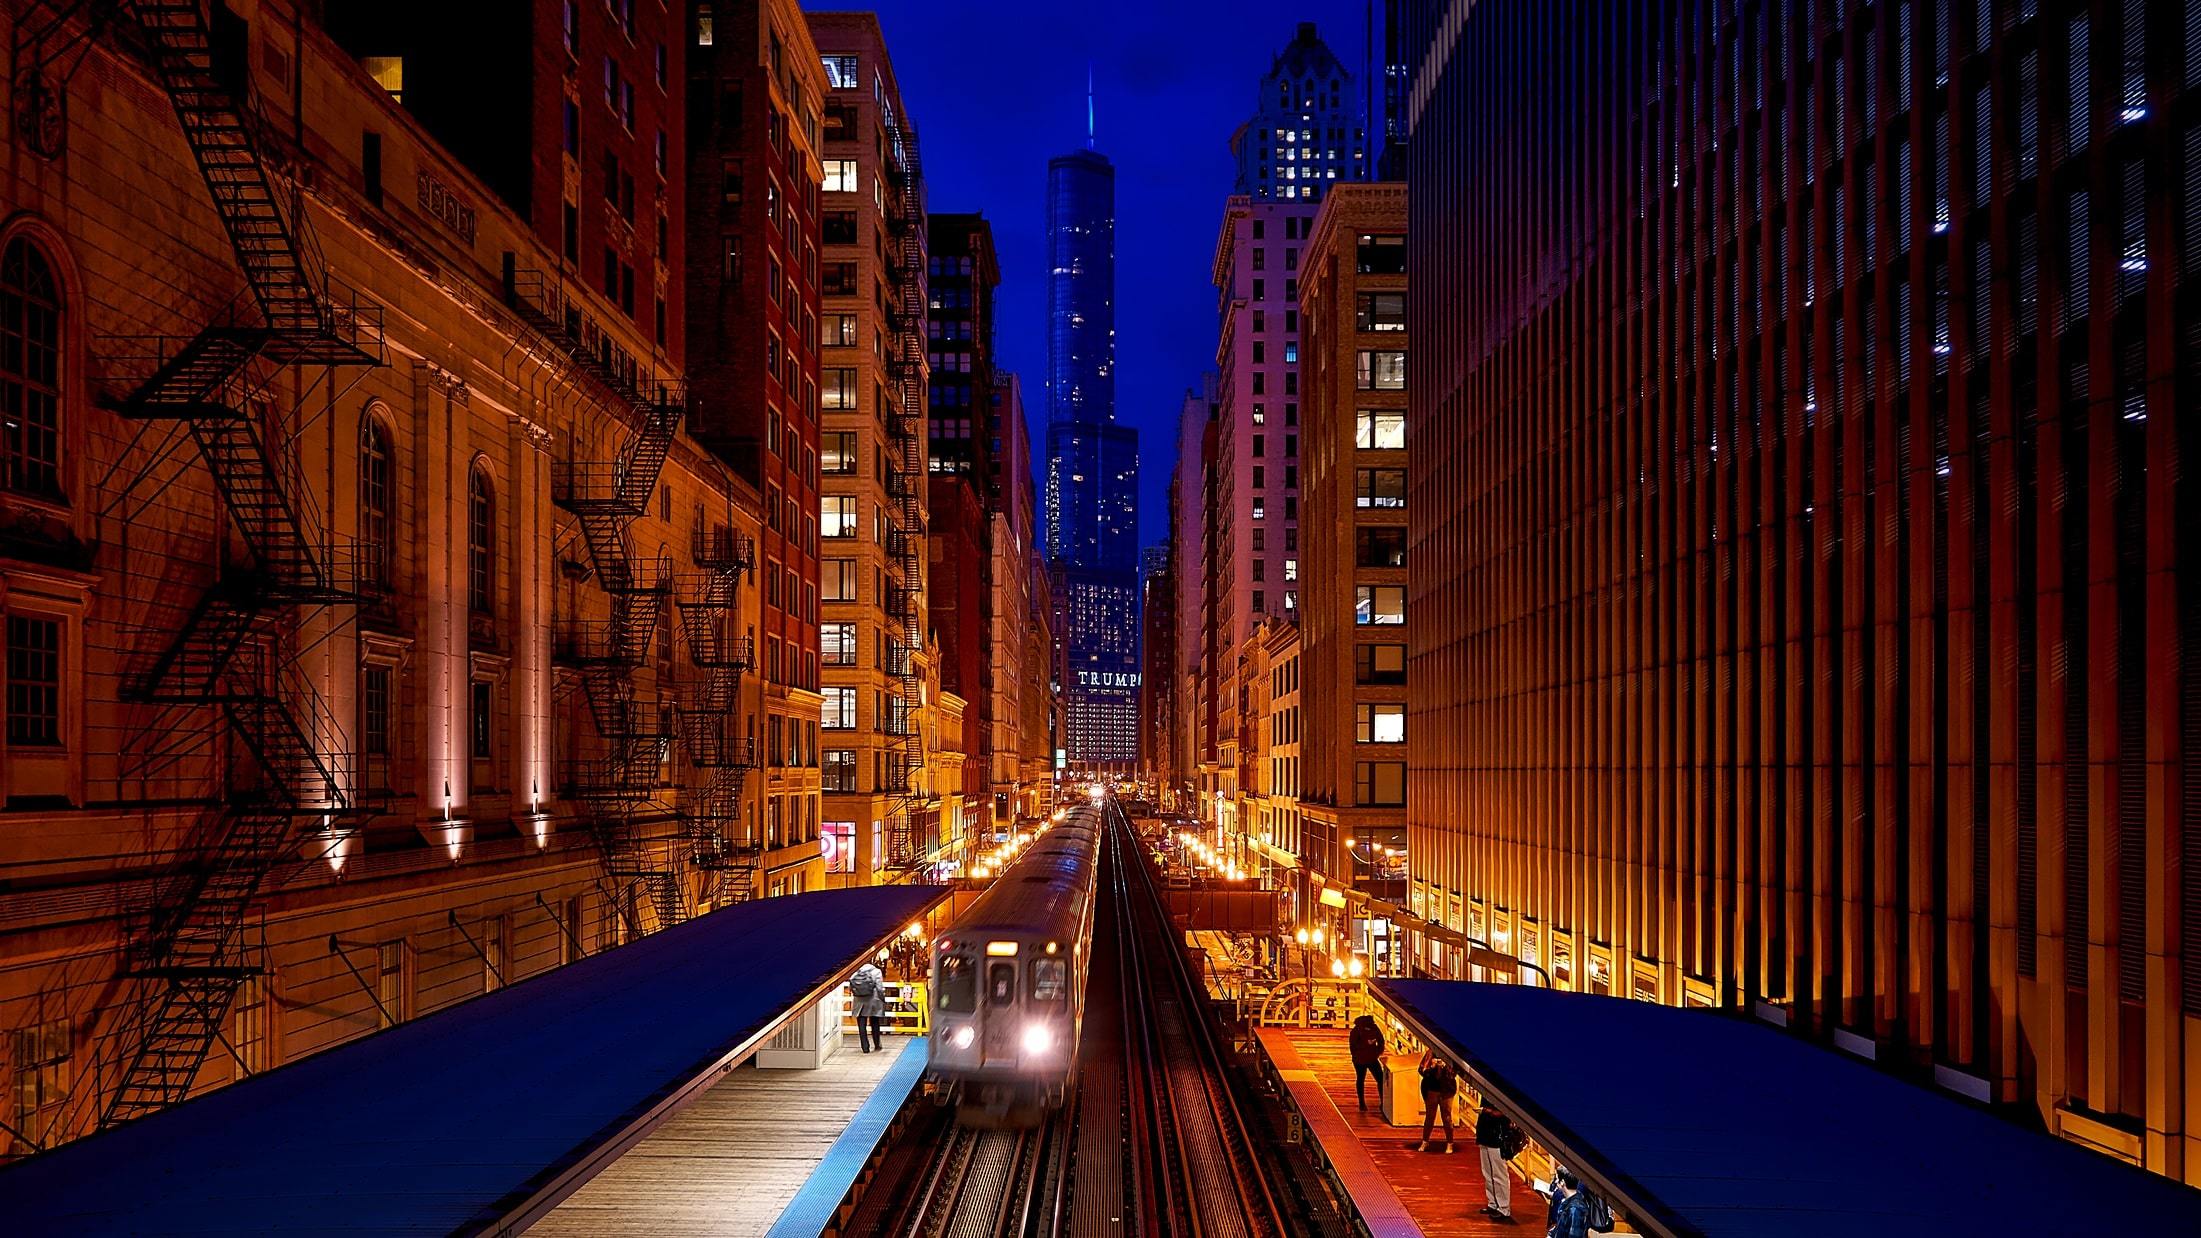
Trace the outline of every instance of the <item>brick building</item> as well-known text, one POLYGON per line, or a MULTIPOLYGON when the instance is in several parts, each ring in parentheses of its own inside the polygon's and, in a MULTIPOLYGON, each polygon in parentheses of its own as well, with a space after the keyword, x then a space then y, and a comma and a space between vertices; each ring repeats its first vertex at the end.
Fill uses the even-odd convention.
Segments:
MULTIPOLYGON (((986 794, 991 778, 996 666, 992 609, 995 603, 992 510, 998 501, 998 471, 994 465, 994 291, 1000 277, 990 226, 981 214, 940 214, 930 216, 927 342, 930 379, 928 504, 930 555, 928 597, 933 632, 940 646, 942 688, 965 699, 963 732, 956 745, 968 764, 959 781, 974 802, 986 794)), ((989 829, 994 816, 990 806, 984 815, 989 829)))
MULTIPOLYGON (((752 572, 761 495, 684 431, 677 336, 570 254, 534 206, 438 143, 411 105, 416 72, 401 50, 355 56, 314 22, 268 0, 252 12, 137 31, 135 45, 72 18, 36 34, 6 23, 20 81, 38 77, 66 105, 12 132, 0 199, 0 315, 12 340, 0 393, 20 416, 0 468, 0 609, 5 611, 7 721, 0 774, 0 1006, 10 1154, 65 1139, 443 1006, 737 898, 816 883, 816 835, 759 814, 744 744, 760 724, 759 687, 731 651, 761 617, 752 572)), ((646 132, 657 75, 600 7, 585 6, 576 62, 638 64, 635 142, 646 132)), ((679 272, 644 226, 631 248, 642 289, 679 272)), ((667 198, 667 236, 678 246, 678 195, 667 198)))
POLYGON ((1012 825, 1016 817, 1038 814, 1042 787, 1051 777, 1052 753, 1043 713, 1036 711, 1051 695, 1046 663, 1051 657, 1052 638, 1037 600, 1045 594, 1045 578, 1038 567, 1037 497, 1032 480, 1032 456, 1020 382, 1015 374, 996 373, 988 402, 987 418, 992 494, 988 554, 992 565, 988 652, 991 669, 988 757, 992 828, 999 832, 1012 825), (1025 654, 1026 644, 1036 638, 1042 647, 1036 667, 1025 654))
POLYGON ((1298 614, 1304 637, 1306 749, 1300 798, 1306 826, 1304 855, 1317 870, 1344 881, 1383 880, 1395 873, 1406 842, 1406 449, 1405 186, 1396 184, 1352 184, 1333 187, 1316 219, 1301 270, 1302 481, 1300 523, 1304 569, 1298 614))
POLYGON ((2201 885, 2201 811, 2190 773, 2201 738, 2201 566, 2196 391, 2201 389, 2198 17, 2172 3, 1805 6, 1483 0, 1464 17, 1434 2, 1408 5, 1410 318, 1418 341, 1409 402, 1410 856, 1416 901, 1468 933, 1545 965, 1560 983, 1673 1003, 1777 1006, 1793 1026, 1955 1090, 2025 1107, 2055 1131, 2186 1181, 2201 1181, 2194 1048, 2201 1025, 2201 885))
POLYGON ((685 292, 691 432, 762 495, 763 531, 756 556, 762 621, 747 653, 754 658, 766 710, 759 755, 767 828, 814 838, 823 819, 818 731, 821 706, 819 657, 820 335, 820 183, 825 69, 795 0, 746 3, 692 4, 686 78, 692 123, 685 183, 686 241, 685 292))
POLYGON ((823 707, 823 800, 833 873, 841 881, 864 884, 929 863, 942 840, 918 712, 926 707, 927 571, 927 231, 917 138, 902 104, 877 16, 865 13, 806 14, 828 81, 823 109, 821 455, 821 647, 823 707))

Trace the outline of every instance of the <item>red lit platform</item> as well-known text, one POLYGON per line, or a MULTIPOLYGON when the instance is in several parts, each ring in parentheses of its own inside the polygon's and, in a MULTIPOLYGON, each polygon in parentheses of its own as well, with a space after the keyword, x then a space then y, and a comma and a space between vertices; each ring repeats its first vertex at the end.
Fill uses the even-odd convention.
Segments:
POLYGON ((1374 1238, 1468 1238, 1542 1233, 1546 1211, 1545 1202, 1516 1177, 1512 1201, 1515 1223, 1505 1224, 1481 1215, 1484 1196, 1470 1121, 1455 1130, 1456 1154, 1415 1151, 1420 1128, 1391 1127, 1376 1113, 1371 1080, 1371 1111, 1363 1116, 1358 1109, 1344 1030, 1262 1028, 1257 1033, 1262 1052, 1341 1191, 1350 1198, 1360 1221, 1374 1238))

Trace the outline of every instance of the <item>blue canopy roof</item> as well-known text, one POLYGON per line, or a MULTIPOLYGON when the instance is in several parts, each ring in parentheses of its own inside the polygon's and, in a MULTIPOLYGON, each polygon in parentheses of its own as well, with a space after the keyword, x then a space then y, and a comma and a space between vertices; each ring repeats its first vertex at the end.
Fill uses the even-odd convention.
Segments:
POLYGON ((1912 1083, 1773 1027, 1719 1013, 1531 987, 1464 982, 1380 981, 1382 999, 1425 1039, 1449 1049, 1481 1089, 1647 1231, 1710 1235, 1777 1234, 1806 1238, 2053 1234, 2071 1235, 2201 1234, 2201 1192, 2009 1122, 1979 1107, 1912 1083))
POLYGON ((311 1233, 436 1234, 479 1231, 547 1209, 693 1094, 746 1057, 786 1014, 823 995, 845 972, 946 894, 939 887, 885 887, 804 894, 737 905, 242 1082, 0 1171, 0 1229, 11 1235, 311 1233))

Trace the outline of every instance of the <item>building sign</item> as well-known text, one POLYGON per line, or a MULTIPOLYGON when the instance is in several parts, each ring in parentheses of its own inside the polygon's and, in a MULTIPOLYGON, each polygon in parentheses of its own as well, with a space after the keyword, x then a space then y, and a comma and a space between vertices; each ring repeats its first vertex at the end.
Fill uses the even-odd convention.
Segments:
POLYGON ((1139 686, 1141 677, 1139 672, 1119 672, 1079 670, 1076 675, 1079 686, 1125 688, 1135 688, 1139 686))
POLYGON ((443 224, 471 245, 475 241, 478 219, 476 211, 456 196, 450 188, 424 170, 416 172, 416 202, 420 209, 443 224))

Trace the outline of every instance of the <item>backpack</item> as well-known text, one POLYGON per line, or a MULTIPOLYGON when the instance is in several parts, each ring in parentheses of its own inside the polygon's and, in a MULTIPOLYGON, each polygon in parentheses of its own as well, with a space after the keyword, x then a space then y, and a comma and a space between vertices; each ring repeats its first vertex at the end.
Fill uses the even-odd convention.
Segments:
POLYGON ((869 970, 857 972, 852 978, 850 984, 851 993, 858 999, 869 999, 878 993, 878 983, 869 970))
POLYGON ((1524 1132, 1515 1124, 1507 1120, 1500 1134, 1499 1148, 1504 1159, 1510 1161, 1514 1159, 1524 1150, 1527 1140, 1524 1132))
POLYGON ((1608 1204, 1595 1194, 1587 1192, 1585 1187, 1587 1227, 1591 1232, 1604 1233, 1611 1232, 1615 1225, 1615 1220, 1608 1204))

